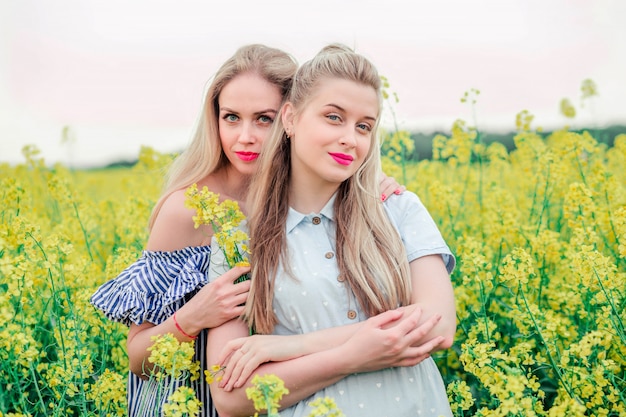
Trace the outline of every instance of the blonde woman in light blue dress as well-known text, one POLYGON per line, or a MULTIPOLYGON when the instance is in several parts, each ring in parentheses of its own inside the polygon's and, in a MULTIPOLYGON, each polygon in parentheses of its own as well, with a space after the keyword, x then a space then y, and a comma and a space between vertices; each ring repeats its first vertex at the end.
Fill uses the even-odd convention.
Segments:
MULTIPOLYGON (((311 410, 307 405, 317 397, 331 397, 347 417, 452 416, 442 377, 429 352, 450 347, 457 327, 453 291, 449 276, 456 262, 429 213, 416 195, 408 191, 383 203, 376 195, 376 185, 380 170, 379 147, 376 134, 381 108, 380 78, 374 66, 364 57, 341 45, 329 45, 297 71, 290 94, 271 135, 265 142, 258 172, 251 183, 248 203, 252 285, 243 318, 232 320, 208 332, 208 363, 226 365, 225 379, 210 386, 215 405, 221 417, 248 416, 255 413, 244 392, 254 374, 276 374, 290 391, 281 401, 281 416, 307 416, 311 410), (406 338, 414 350, 401 348, 406 338), (421 350, 430 342, 430 351, 421 350), (246 337, 251 329, 255 336, 246 337)), ((212 250, 209 280, 227 270, 218 248, 212 250)))

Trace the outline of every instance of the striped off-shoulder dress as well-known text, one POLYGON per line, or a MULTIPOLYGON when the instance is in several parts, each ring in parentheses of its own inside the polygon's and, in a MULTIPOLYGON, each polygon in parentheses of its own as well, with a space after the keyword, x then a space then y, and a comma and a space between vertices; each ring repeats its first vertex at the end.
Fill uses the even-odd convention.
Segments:
MULTIPOLYGON (((169 317, 206 284, 210 258, 210 246, 187 247, 174 252, 144 251, 139 259, 116 277, 100 286, 89 301, 110 319, 129 326, 133 323, 138 325, 147 322, 158 325, 169 317)), ((162 416, 162 406, 170 395, 181 383, 176 381, 165 381, 159 384, 153 380, 144 380, 129 371, 127 388, 128 410, 128 417, 162 416)), ((195 359, 199 362, 201 367, 199 380, 189 382, 203 405, 200 417, 218 417, 211 400, 208 386, 204 380, 204 372, 207 368, 206 357, 206 330, 203 330, 196 340, 196 350, 195 359)))

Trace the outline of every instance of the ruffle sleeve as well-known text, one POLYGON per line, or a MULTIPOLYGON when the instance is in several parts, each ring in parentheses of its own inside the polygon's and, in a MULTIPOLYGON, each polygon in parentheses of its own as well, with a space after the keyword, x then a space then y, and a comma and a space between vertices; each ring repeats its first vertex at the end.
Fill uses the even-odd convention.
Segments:
POLYGON ((154 251, 143 251, 142 256, 127 268, 115 278, 108 281, 99 287, 90 299, 91 304, 101 311, 111 320, 123 323, 128 326, 132 323, 139 324, 146 322, 160 324, 173 314, 184 302, 186 297, 192 295, 207 283, 207 275, 210 262, 210 246, 187 247, 174 252, 154 251))

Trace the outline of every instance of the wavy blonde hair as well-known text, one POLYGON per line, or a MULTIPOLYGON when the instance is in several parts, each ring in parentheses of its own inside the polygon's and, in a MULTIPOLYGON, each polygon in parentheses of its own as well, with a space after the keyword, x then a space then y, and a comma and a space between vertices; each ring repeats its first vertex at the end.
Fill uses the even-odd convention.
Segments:
POLYGON ((203 179, 208 175, 230 163, 222 150, 218 127, 219 108, 218 101, 221 92, 225 85, 238 75, 252 71, 279 88, 282 97, 285 97, 290 89, 293 77, 297 69, 297 62, 291 55, 281 50, 260 44, 251 44, 240 47, 217 71, 205 95, 203 104, 190 145, 175 159, 166 177, 164 189, 151 214, 149 225, 150 230, 166 198, 177 190, 183 189, 203 179))
MULTIPOLYGON (((363 310, 370 316, 410 303, 411 287, 407 257, 400 237, 387 215, 378 196, 380 173, 380 146, 376 133, 378 121, 371 135, 372 144, 364 162, 353 176, 342 183, 338 190, 334 208, 336 225, 336 257, 340 274, 345 278, 363 310)), ((291 140, 287 138, 281 118, 278 117, 264 146, 257 172, 253 177, 248 199, 252 277, 252 286, 243 317, 255 332, 265 334, 272 332, 277 320, 272 307, 274 282, 280 262, 289 274, 285 226, 289 208, 288 191, 291 166, 291 140)), ((378 72, 369 60, 342 44, 331 44, 323 49, 311 60, 301 66, 294 79, 288 101, 292 103, 297 114, 303 110, 318 86, 329 78, 349 80, 373 88, 379 96, 379 108, 382 108, 381 82, 378 72)))

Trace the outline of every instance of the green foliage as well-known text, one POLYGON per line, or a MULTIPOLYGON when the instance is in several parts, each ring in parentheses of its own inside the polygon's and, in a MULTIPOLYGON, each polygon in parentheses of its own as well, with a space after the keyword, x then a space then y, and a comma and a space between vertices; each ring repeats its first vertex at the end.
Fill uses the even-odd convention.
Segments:
MULTIPOLYGON (((457 259, 457 267, 452 276, 458 312, 458 330, 453 348, 436 354, 456 416, 500 416, 626 415, 626 169, 626 134, 612 136, 607 142, 597 141, 591 133, 562 130, 546 133, 532 130, 527 122, 514 135, 511 149, 457 120, 450 133, 437 136, 432 157, 411 159, 405 132, 392 133, 389 150, 407 152, 402 161, 384 156, 385 172, 393 176, 396 169, 409 190, 416 192, 430 211, 457 259)), ((91 307, 88 301, 94 290, 137 258, 146 242, 149 213, 160 193, 162 173, 171 159, 146 148, 133 167, 75 172, 60 165, 47 167, 35 148, 27 148, 23 165, 0 164, 0 367, 0 415, 59 416, 124 415, 127 358, 125 353, 126 327, 112 323, 91 307)), ((180 403, 190 404, 187 393, 181 393, 180 403)))

